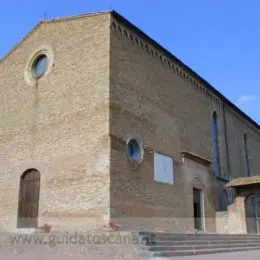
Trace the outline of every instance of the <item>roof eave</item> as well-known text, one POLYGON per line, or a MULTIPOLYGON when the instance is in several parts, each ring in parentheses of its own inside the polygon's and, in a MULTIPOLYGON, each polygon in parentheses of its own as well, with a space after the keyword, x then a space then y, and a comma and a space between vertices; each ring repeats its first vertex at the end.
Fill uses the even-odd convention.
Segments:
POLYGON ((244 118, 247 120, 259 130, 260 130, 260 125, 250 117, 241 110, 234 104, 223 95, 208 82, 193 70, 185 64, 175 56, 156 41, 146 34, 140 29, 133 24, 125 18, 115 11, 113 10, 111 13, 112 17, 121 22, 135 31, 136 34, 145 39, 156 47, 160 50, 167 56, 175 61, 176 63, 184 68, 198 80, 207 87, 226 104, 231 107, 237 112, 244 118))

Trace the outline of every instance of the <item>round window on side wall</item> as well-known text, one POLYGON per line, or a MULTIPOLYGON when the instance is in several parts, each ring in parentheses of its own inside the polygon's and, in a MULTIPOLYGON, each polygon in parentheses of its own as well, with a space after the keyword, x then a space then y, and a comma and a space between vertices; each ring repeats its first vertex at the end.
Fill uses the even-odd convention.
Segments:
POLYGON ((143 150, 142 146, 141 141, 135 138, 129 138, 127 142, 127 154, 129 159, 139 162, 142 160, 143 156, 143 150))

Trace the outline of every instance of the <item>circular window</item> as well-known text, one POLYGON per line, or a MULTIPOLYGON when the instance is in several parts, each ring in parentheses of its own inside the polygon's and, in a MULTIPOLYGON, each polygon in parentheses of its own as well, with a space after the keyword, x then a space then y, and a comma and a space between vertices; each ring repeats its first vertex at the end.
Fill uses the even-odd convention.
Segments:
POLYGON ((38 56, 35 60, 32 65, 32 71, 33 75, 35 78, 39 78, 43 76, 47 69, 48 65, 48 59, 46 55, 44 54, 42 54, 38 56))
POLYGON ((35 86, 36 81, 43 77, 47 76, 53 69, 54 67, 54 53, 51 46, 47 44, 44 44, 40 46, 34 51, 29 55, 24 71, 24 78, 27 84, 32 85, 30 86, 35 86))
POLYGON ((141 145, 139 141, 135 139, 130 139, 127 143, 127 153, 129 158, 134 160, 139 161, 142 159, 142 149, 141 145))

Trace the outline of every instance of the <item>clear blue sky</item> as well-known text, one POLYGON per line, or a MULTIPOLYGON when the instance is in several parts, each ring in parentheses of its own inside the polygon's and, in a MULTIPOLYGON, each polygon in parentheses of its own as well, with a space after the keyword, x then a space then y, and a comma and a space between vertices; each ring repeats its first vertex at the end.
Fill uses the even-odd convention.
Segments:
POLYGON ((36 1, 28 0, 2 0, 0 4, 0 57, 4 56, 17 42, 42 19, 47 12, 47 18, 114 9, 120 13, 184 62, 208 81, 217 89, 256 121, 260 124, 260 0, 137 0, 40 0, 36 1))

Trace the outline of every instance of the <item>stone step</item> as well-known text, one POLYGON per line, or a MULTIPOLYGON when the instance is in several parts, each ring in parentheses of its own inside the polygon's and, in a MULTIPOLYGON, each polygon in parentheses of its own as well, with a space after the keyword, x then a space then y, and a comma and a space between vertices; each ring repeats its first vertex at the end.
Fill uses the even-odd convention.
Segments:
POLYGON ((219 240, 221 239, 217 240, 173 240, 169 239, 171 240, 144 240, 140 240, 138 243, 134 242, 132 242, 136 244, 149 245, 170 245, 189 244, 215 244, 226 243, 230 244, 243 243, 260 243, 260 240, 251 240, 253 239, 247 240, 219 240))
POLYGON ((174 251, 169 251, 149 253, 143 253, 147 255, 145 256, 152 257, 171 257, 184 256, 201 255, 210 254, 223 253, 234 252, 245 251, 258 250, 260 249, 260 245, 259 247, 249 247, 231 248, 227 248, 209 249, 194 250, 174 251))
POLYGON ((138 238, 142 246, 139 247, 141 257, 142 256, 151 257, 152 260, 155 257, 168 257, 181 256, 198 255, 205 254, 224 253, 229 252, 242 251, 255 250, 260 249, 260 235, 255 235, 247 234, 243 235, 237 234, 232 235, 214 234, 191 234, 169 233, 138 232, 133 235, 133 238, 138 238))
POLYGON ((161 251, 159 252, 170 251, 181 251, 192 250, 211 249, 216 249, 220 248, 224 249, 229 248, 239 248, 244 247, 242 248, 260 247, 260 243, 252 243, 248 244, 240 243, 241 244, 236 244, 232 245, 228 244, 219 244, 211 245, 213 244, 203 245, 191 245, 193 246, 188 245, 170 246, 158 246, 144 247, 143 250, 145 251, 156 252, 161 251))
POLYGON ((198 235, 190 236, 185 236, 187 235, 181 236, 160 236, 148 235, 144 235, 140 237, 141 240, 146 241, 191 241, 189 240, 196 241, 220 241, 218 240, 225 241, 235 241, 233 240, 242 241, 247 241, 251 240, 260 241, 260 236, 253 236, 255 237, 249 236, 243 236, 245 237, 237 236, 206 236, 208 237, 198 235))
POLYGON ((211 233, 202 232, 196 233, 187 233, 169 232, 161 232, 143 231, 133 231, 132 234, 136 234, 143 235, 147 234, 162 235, 170 235, 183 236, 181 235, 190 236, 196 235, 205 236, 239 236, 260 236, 259 234, 238 234, 240 233, 234 234, 229 234, 211 233))
POLYGON ((224 239, 237 238, 253 238, 260 239, 260 234, 218 234, 206 233, 192 234, 174 233, 147 232, 138 232, 137 235, 146 236, 151 236, 159 238, 160 237, 171 237, 175 238, 184 237, 190 238, 193 237, 210 238, 218 238, 220 237, 224 239))
MULTIPOLYGON (((152 241, 154 242, 148 241, 144 242, 143 245, 148 246, 169 246, 188 245, 192 246, 193 245, 208 245, 223 244, 223 241, 221 240, 212 241, 210 240, 201 240, 177 241, 169 241, 165 240, 167 241, 152 241)), ((253 243, 260 244, 260 241, 257 241, 252 239, 250 240, 231 240, 227 242, 230 245, 241 243, 242 244, 246 244, 253 243)), ((226 242, 225 240, 224 242, 226 242)))

